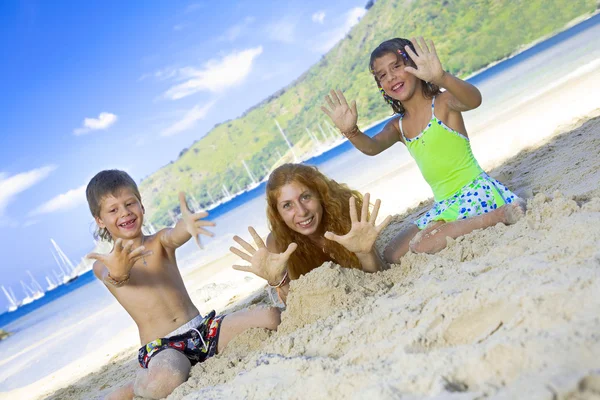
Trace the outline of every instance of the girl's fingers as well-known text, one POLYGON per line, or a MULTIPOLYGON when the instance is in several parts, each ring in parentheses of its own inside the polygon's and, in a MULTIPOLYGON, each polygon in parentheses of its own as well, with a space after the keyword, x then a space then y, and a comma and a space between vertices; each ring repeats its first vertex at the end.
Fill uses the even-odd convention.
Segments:
POLYGON ((353 226, 357 221, 358 217, 357 214, 355 198, 354 197, 350 197, 349 202, 349 208, 351 223, 353 226))
POLYGON ((377 199, 373 208, 373 210, 370 217, 370 222, 374 225, 375 225, 379 210, 381 204, 381 200, 379 199, 377 199))
POLYGON ((253 255, 256 253, 256 249, 247 242, 240 237, 236 235, 233 239, 236 242, 252 255, 253 255))
MULTIPOLYGON (((199 220, 208 216, 209 215, 208 212, 204 211, 200 211, 202 212, 199 212, 192 214, 193 219, 195 220, 199 220)), ((210 221, 205 221, 205 222, 214 224, 214 222, 210 221)))
POLYGON ((234 247, 230 247, 230 251, 241 258, 246 261, 251 262, 252 257, 249 255, 234 247))
POLYGON ((338 89, 337 92, 337 97, 339 98, 341 105, 348 106, 347 101, 341 90, 338 89))
POLYGON ((424 38, 422 36, 418 38, 420 45, 424 52, 429 53, 430 51, 424 38))
MULTIPOLYGON (((417 61, 419 56, 415 53, 409 45, 406 45, 405 48, 406 53, 407 53, 412 60, 416 62, 417 61)), ((407 67, 405 67, 405 71, 407 67)))
POLYGON ((335 90, 331 90, 330 93, 330 95, 332 99, 334 104, 339 106, 340 105, 341 105, 340 99, 339 99, 336 91, 335 90))
POLYGON ((404 71, 413 75, 417 76, 417 69, 413 68, 413 67, 408 66, 404 68, 404 71))
POLYGON ((233 265, 232 268, 236 270, 245 272, 249 272, 253 273, 252 267, 250 266, 237 265, 233 265))
POLYGON ((262 248, 266 247, 264 242, 260 236, 258 234, 253 227, 249 226, 248 229, 249 232, 253 238, 254 241, 258 248, 262 248))
POLYGON ((179 194, 180 209, 182 214, 183 215, 190 212, 187 203, 185 193, 181 191, 179 194))
POLYGON ((327 96, 326 94, 325 99, 331 109, 334 110, 335 108, 334 102, 332 100, 328 94, 327 96))
POLYGON ((340 236, 328 231, 324 235, 325 238, 329 240, 334 241, 338 243, 339 243, 341 236, 340 236))
POLYGON ((437 56, 437 53, 433 40, 429 40, 429 45, 431 52, 437 56))
POLYGON ((288 246, 288 247, 284 253, 283 254, 284 257, 287 261, 291 255, 297 248, 297 244, 295 243, 290 243, 288 246))
POLYGON ((361 217, 360 221, 363 222, 367 222, 368 220, 368 210, 370 198, 370 194, 366 193, 363 198, 363 200, 361 212, 361 217))
POLYGON ((391 221, 392 220, 392 216, 390 215, 388 215, 381 224, 379 224, 376 228, 377 233, 379 233, 386 228, 391 221))
POLYGON ((332 116, 330 112, 325 106, 321 106, 321 110, 328 116, 330 117, 328 118, 332 118, 332 116))
POLYGON ((411 40, 412 43, 415 49, 417 56, 421 56, 423 53, 423 48, 422 50, 416 38, 413 37, 411 40))

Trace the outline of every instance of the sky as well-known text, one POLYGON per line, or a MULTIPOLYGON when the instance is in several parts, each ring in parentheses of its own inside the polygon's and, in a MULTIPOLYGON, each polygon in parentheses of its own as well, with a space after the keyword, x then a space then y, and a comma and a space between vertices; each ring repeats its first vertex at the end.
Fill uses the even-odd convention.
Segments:
MULTIPOLYGON (((113 168, 124 169, 138 182, 177 157, 181 151, 206 134, 216 124, 234 118, 294 80, 320 59, 364 15, 366 0, 217 1, 39 1, 13 0, 0 3, 0 130, 0 285, 12 287, 18 298, 24 297, 19 280, 29 281, 28 270, 42 283, 56 265, 51 253, 51 238, 55 240, 67 256, 76 263, 94 247, 92 236, 94 226, 85 198, 85 186, 99 170, 113 168)), ((0 294, 0 314, 5 308, 4 296, 0 294)))

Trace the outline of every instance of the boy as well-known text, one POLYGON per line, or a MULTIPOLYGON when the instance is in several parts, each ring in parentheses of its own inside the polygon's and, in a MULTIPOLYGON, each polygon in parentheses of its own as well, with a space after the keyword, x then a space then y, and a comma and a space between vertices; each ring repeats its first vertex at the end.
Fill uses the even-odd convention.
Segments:
POLYGON ((205 227, 214 226, 213 222, 201 220, 209 214, 202 212, 193 214, 188 210, 184 193, 179 194, 182 217, 173 228, 164 229, 151 236, 143 236, 142 229, 144 210, 139 191, 133 179, 124 171, 108 170, 99 172, 88 184, 86 194, 90 210, 98 226, 97 234, 100 238, 115 242, 111 253, 106 255, 92 253, 87 256, 96 260, 93 267, 94 275, 100 279, 137 324, 142 346, 139 351, 138 359, 142 368, 133 382, 111 393, 109 399, 132 399, 134 395, 149 398, 164 398, 188 378, 191 366, 221 351, 233 337, 249 328, 258 327, 275 330, 280 322, 280 311, 274 308, 246 310, 223 316, 215 316, 214 310, 203 318, 190 299, 176 263, 175 250, 194 236, 199 245, 198 234, 213 236, 205 227))

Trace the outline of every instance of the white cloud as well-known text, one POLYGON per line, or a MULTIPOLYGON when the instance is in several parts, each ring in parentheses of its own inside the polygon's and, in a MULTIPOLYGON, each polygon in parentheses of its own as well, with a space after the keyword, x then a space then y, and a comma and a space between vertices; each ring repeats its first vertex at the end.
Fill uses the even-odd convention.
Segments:
POLYGON ((316 23, 323 24, 326 15, 325 11, 318 11, 312 15, 312 21, 316 23))
POLYGON ((187 80, 170 88, 164 93, 164 97, 174 101, 202 91, 219 92, 242 83, 251 71, 253 64, 255 58, 261 54, 263 50, 262 46, 257 47, 238 52, 234 52, 224 57, 220 60, 210 60, 199 70, 192 67, 187 67, 179 69, 177 73, 179 77, 187 80))
POLYGON ((271 24, 266 27, 266 32, 271 40, 288 44, 293 43, 295 39, 295 33, 296 23, 291 21, 288 19, 283 19, 271 24))
POLYGON ((0 216, 2 216, 8 204, 20 193, 28 189, 44 179, 57 168, 53 165, 49 165, 44 167, 21 173, 9 177, 5 174, 0 174, 0 216))
POLYGON ((51 199, 38 207, 29 213, 29 217, 61 211, 69 210, 86 202, 85 189, 86 191, 87 183, 75 189, 72 189, 51 199))
POLYGON ((218 40, 232 42, 239 38, 249 25, 255 21, 255 17, 246 17, 242 23, 231 26, 222 36, 218 38, 218 40))
POLYGON ((161 132, 161 136, 171 136, 190 129, 194 127, 198 121, 204 118, 208 112, 213 106, 215 102, 210 102, 202 107, 199 105, 197 105, 186 113, 183 118, 161 132))
POLYGON ((94 130, 103 130, 108 128, 114 124, 117 121, 118 117, 114 114, 106 112, 101 112, 97 118, 85 118, 83 122, 83 127, 75 129, 73 133, 76 135, 82 135, 94 130))
POLYGON ((203 6, 201 3, 191 3, 191 4, 187 6, 185 12, 187 13, 194 12, 204 7, 203 6))
POLYGON ((351 9, 346 13, 342 24, 337 28, 327 32, 320 36, 318 43, 314 48, 314 50, 321 53, 325 53, 337 44, 351 29, 355 25, 359 22, 362 17, 366 14, 367 10, 359 7, 356 7, 351 9))
POLYGON ((188 25, 184 23, 179 24, 175 25, 173 27, 174 32, 175 31, 181 31, 185 29, 188 25))

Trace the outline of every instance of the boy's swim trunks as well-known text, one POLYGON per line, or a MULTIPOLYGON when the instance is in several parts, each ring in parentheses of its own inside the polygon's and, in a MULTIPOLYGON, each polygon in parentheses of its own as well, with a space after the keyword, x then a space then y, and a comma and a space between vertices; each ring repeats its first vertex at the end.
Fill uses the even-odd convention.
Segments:
POLYGON ((151 358, 163 350, 168 349, 174 349, 179 351, 185 355, 190 361, 192 365, 202 362, 216 354, 221 324, 225 316, 216 316, 215 311, 211 311, 208 315, 203 318, 199 315, 179 328, 167 335, 167 337, 157 339, 141 347, 138 352, 138 360, 141 367, 148 368, 151 358))

